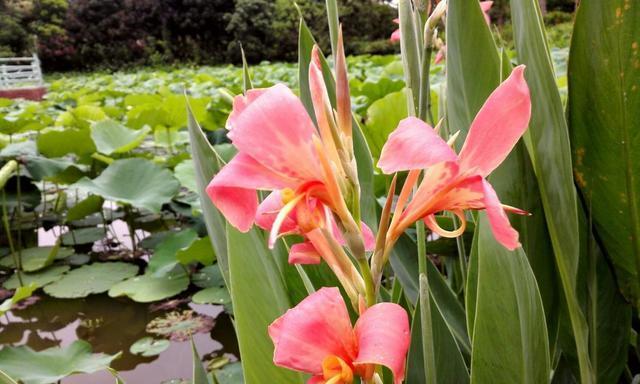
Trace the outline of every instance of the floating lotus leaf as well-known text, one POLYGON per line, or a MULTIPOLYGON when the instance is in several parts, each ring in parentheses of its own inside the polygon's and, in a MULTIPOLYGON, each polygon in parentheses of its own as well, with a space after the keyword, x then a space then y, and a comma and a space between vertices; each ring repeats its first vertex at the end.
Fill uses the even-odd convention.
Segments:
POLYGON ((91 344, 81 340, 77 340, 65 348, 55 347, 37 352, 26 346, 14 347, 6 347, 0 350, 0 369, 12 377, 19 380, 25 384, 48 384, 59 381, 65 377, 75 373, 91 373, 106 369, 118 355, 92 354, 91 344))
POLYGON ((210 287, 202 290, 193 295, 192 301, 197 304, 214 304, 223 305, 231 303, 231 298, 229 293, 227 289, 223 287, 210 287))
MULTIPOLYGON (((69 266, 63 265, 61 266, 54 266, 32 273, 22 273, 22 280, 25 285, 35 284, 38 287, 42 287, 47 285, 60 279, 70 268, 69 266)), ((19 287, 20 283, 16 273, 3 283, 3 287, 7 289, 15 289, 19 287)))
POLYGON ((148 273, 152 273, 156 275, 162 275, 174 269, 174 268, 178 263, 177 252, 184 248, 188 248, 198 237, 196 231, 192 229, 188 229, 176 232, 171 232, 154 247, 154 253, 148 265, 148 273))
POLYGON ((147 125, 138 130, 132 130, 112 120, 109 119, 94 123, 91 127, 91 136, 99 152, 109 155, 116 153, 121 153, 130 151, 140 145, 151 129, 147 125))
POLYGON ((139 208, 144 208, 156 213, 160 211, 162 204, 170 201, 173 196, 178 192, 180 185, 171 172, 146 159, 134 158, 114 161, 95 179, 83 178, 72 186, 101 196, 106 199, 130 204, 139 208))
POLYGON ((113 297, 126 296, 137 302, 152 302, 162 300, 174 296, 188 288, 189 282, 189 277, 184 271, 180 270, 178 272, 174 272, 161 276, 149 274, 134 277, 114 285, 109 291, 109 296, 113 297))
POLYGON ((191 310, 185 310, 183 311, 176 311, 168 313, 161 317, 156 318, 147 324, 146 331, 159 336, 166 337, 173 341, 186 341, 191 339, 191 336, 197 333, 209 333, 215 324, 215 320, 209 316, 198 314, 191 310))
POLYGON ((71 231, 67 232, 62 235, 62 245, 68 245, 89 244, 102 239, 105 237, 105 232, 104 228, 98 227, 89 227, 85 228, 75 229, 71 231))
POLYGON ((158 355, 164 351, 170 346, 170 341, 163 339, 155 339, 151 337, 145 337, 138 340, 133 344, 131 345, 130 350, 131 354, 140 355, 146 357, 154 356, 158 355))
POLYGON ((177 259, 181 264, 186 265, 196 262, 198 262, 204 265, 210 265, 214 263, 215 256, 209 236, 197 239, 188 246, 177 251, 176 256, 177 259))
POLYGON ((243 384, 244 380, 241 363, 235 362, 230 364, 226 364, 223 368, 215 370, 214 373, 216 379, 219 384, 243 384))
POLYGON ((133 264, 121 262, 107 262, 103 263, 96 263, 75 269, 68 273, 61 279, 43 288, 48 295, 58 298, 76 298, 85 297, 91 294, 96 294, 106 292, 117 283, 136 275, 138 271, 138 267, 133 264))
MULTIPOLYGON (((73 249, 53 246, 48 246, 44 247, 34 247, 21 250, 22 268, 25 272, 33 272, 41 269, 53 263, 54 260, 65 258, 73 254, 73 249)), ((0 260, 0 265, 7 267, 15 268, 16 267, 11 256, 6 256, 0 260)))
POLYGON ((218 287, 224 286, 224 281, 221 270, 217 264, 202 268, 197 272, 192 275, 192 282, 197 286, 201 288, 218 287))

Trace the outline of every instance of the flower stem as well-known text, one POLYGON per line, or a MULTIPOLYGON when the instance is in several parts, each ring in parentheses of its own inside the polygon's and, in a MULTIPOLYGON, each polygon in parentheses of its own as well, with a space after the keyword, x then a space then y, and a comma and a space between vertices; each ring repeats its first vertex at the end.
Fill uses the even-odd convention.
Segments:
POLYGON ((365 284, 366 297, 367 307, 373 306, 376 302, 375 286, 374 284, 370 267, 366 259, 358 259, 358 262, 365 284))

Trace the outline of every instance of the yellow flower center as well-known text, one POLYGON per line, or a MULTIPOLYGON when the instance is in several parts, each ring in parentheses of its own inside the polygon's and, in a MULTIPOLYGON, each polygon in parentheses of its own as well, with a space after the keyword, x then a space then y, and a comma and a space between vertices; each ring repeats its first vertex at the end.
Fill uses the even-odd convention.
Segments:
POLYGON ((294 199, 296 194, 294 190, 290 188, 285 188, 281 190, 282 202, 285 205, 294 199))
POLYGON ((330 355, 324 359, 322 364, 323 372, 323 376, 326 381, 325 384, 353 384, 353 372, 351 368, 345 361, 338 357, 334 355, 330 355))

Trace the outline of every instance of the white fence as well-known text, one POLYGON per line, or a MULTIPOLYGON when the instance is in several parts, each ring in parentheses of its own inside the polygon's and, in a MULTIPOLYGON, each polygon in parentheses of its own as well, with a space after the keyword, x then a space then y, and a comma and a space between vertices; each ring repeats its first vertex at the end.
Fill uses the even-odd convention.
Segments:
POLYGON ((44 85, 39 58, 35 54, 31 57, 0 58, 0 89, 10 89, 36 87, 40 87, 44 85))

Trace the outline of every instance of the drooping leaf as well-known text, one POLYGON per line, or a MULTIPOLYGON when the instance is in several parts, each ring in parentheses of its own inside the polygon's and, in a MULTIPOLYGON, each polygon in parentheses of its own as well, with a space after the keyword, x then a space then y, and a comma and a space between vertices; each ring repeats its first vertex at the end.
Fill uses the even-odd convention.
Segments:
POLYGON ((139 146, 151 130, 147 125, 138 130, 131 130, 113 120, 108 119, 91 124, 91 137, 95 144, 98 151, 107 155, 122 153, 129 151, 139 146))
MULTIPOLYGON (((33 283, 29 284, 29 285, 16 288, 16 289, 12 297, 4 300, 0 305, 0 316, 11 310, 14 305, 27 298, 31 296, 38 287, 33 283)), ((2 366, 0 363, 0 370, 2 366)), ((0 355, 1 357, 1 350, 0 355)))
POLYGON ((134 277, 118 283, 113 286, 109 290, 109 296, 113 297, 126 296, 137 302, 141 302, 145 303, 162 300, 176 295, 188 288, 189 282, 189 277, 182 269, 177 271, 160 276, 149 274, 134 277))
POLYGON ((83 178, 72 186, 101 196, 106 199, 129 204, 139 208, 144 208, 154 212, 159 212, 163 203, 168 202, 178 191, 180 184, 169 170, 163 168, 148 160, 135 158, 114 161, 95 179, 83 178))
POLYGON ((68 209, 66 219, 68 221, 73 221, 82 219, 89 215, 93 213, 99 212, 102 208, 104 203, 104 199, 98 195, 91 195, 86 198, 68 209))
POLYGON ((640 15, 640 4, 632 1, 615 0, 609 1, 593 0, 581 2, 576 19, 569 63, 569 119, 574 162, 575 179, 591 215, 595 229, 605 248, 606 253, 613 263, 620 288, 625 295, 636 307, 640 307, 640 195, 640 181, 637 176, 640 171, 640 120, 636 117, 640 106, 640 15), (608 47, 603 50, 596 47, 608 47))
POLYGON ((93 354, 91 346, 87 341, 77 340, 65 348, 55 347, 37 352, 26 346, 14 347, 6 347, 0 350, 0 369, 26 384, 49 384, 75 373, 92 373, 106 369, 118 355, 93 354))
POLYGON ((508 383, 549 383, 551 368, 550 368, 549 345, 543 306, 535 277, 521 247, 511 253, 494 239, 485 214, 481 213, 479 217, 478 268, 477 292, 472 348, 471 383, 501 382, 508 383))
POLYGON ((44 287, 45 292, 49 295, 58 298, 78 298, 85 297, 92 294, 97 294, 106 292, 116 284, 126 279, 136 275, 138 272, 138 267, 133 264, 121 262, 105 262, 82 266, 67 273, 60 279, 44 287))

